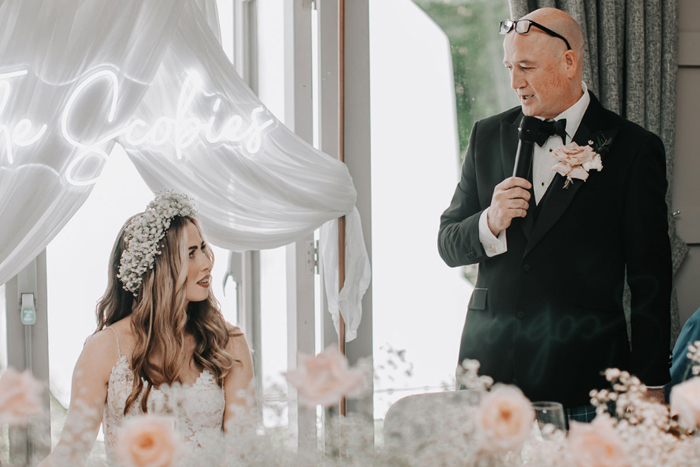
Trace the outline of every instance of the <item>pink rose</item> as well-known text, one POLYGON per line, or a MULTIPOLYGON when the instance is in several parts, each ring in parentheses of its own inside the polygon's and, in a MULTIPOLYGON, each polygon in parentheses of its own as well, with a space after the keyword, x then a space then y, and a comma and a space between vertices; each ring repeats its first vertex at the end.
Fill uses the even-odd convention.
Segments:
POLYGON ((301 353, 298 356, 298 367, 283 374, 287 380, 298 392, 300 396, 300 402, 307 407, 312 407, 316 405, 331 406, 337 404, 342 396, 357 396, 365 386, 365 377, 362 371, 349 369, 347 359, 334 347, 329 347, 315 357, 301 353))
POLYGON ((121 465, 137 467, 165 467, 173 465, 178 459, 180 452, 180 447, 183 441, 175 432, 172 418, 148 414, 126 420, 117 434, 115 445, 115 454, 121 465))
POLYGON ((572 142, 566 145, 562 146, 555 149, 552 154, 558 161, 567 163, 572 166, 581 165, 593 159, 596 154, 592 147, 588 145, 580 146, 576 142, 572 142))
POLYGON ((700 425, 700 377, 695 377, 674 386, 671 392, 670 399, 671 415, 679 415, 679 422, 685 429, 694 430, 700 425))
POLYGON ((601 156, 595 152, 591 146, 579 146, 577 143, 573 142, 567 145, 562 146, 554 150, 552 154, 558 162, 551 169, 567 178, 566 188, 571 180, 576 179, 586 181, 589 175, 589 170, 595 170, 600 171, 603 169, 601 156))
POLYGON ((592 170, 601 171, 603 168, 601 156, 597 153, 592 159, 588 161, 583 163, 582 165, 585 170, 589 172, 592 170))
POLYGON ((477 414, 476 422, 482 436, 481 441, 482 447, 488 451, 500 451, 515 450, 521 447, 528 435, 534 423, 535 414, 530 401, 525 397, 519 389, 513 386, 499 385, 482 399, 477 414))
POLYGON ((572 420, 567 442, 571 456, 579 467, 622 467, 631 465, 623 442, 613 426, 612 421, 608 415, 598 415, 592 423, 579 423, 572 420))
POLYGON ((588 177, 588 173, 584 168, 580 166, 575 166, 577 167, 573 167, 569 173, 569 177, 573 179, 577 179, 585 181, 588 177))
POLYGON ((41 394, 43 393, 44 387, 28 370, 20 373, 12 368, 7 368, 0 377, 0 427, 6 425, 13 426, 26 424, 30 417, 38 415, 42 412, 42 407, 41 394))

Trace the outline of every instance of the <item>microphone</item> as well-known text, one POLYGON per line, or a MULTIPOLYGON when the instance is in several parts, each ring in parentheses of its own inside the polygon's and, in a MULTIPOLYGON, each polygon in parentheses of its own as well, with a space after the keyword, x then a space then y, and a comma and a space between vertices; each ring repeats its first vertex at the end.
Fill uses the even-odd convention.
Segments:
POLYGON ((516 154, 513 173, 513 177, 527 178, 533 157, 535 141, 543 121, 535 117, 527 116, 523 116, 520 125, 518 134, 519 142, 516 154))

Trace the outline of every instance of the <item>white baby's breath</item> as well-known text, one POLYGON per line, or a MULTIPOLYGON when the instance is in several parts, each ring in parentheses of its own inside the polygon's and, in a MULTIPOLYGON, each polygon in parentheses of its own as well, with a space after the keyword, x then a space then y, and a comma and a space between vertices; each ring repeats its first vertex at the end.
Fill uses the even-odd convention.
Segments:
POLYGON ((121 281, 125 290, 130 291, 136 296, 143 279, 143 275, 148 269, 152 269, 155 262, 155 257, 161 253, 160 242, 164 237, 170 225, 172 219, 177 216, 186 217, 194 217, 196 213, 190 198, 185 195, 168 190, 164 190, 156 193, 155 199, 149 203, 146 210, 132 219, 125 231, 126 249, 122 252, 118 277, 121 281))

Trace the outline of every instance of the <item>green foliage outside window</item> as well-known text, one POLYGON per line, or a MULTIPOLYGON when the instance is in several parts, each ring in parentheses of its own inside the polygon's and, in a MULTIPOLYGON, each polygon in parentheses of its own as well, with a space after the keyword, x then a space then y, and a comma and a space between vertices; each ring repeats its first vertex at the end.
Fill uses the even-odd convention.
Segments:
MULTIPOLYGON (((514 92, 510 87, 509 75, 503 64, 502 36, 498 32, 498 24, 504 19, 510 18, 507 0, 412 0, 425 11, 446 34, 450 42, 454 76, 458 132, 460 148, 460 165, 466 151, 470 135, 474 122, 509 109, 519 104, 514 92)), ((464 277, 474 285, 477 275, 477 265, 471 265, 463 268, 464 277)))
POLYGON ((518 101, 510 86, 509 75, 503 64, 502 36, 498 32, 498 25, 502 19, 509 19, 507 0, 413 0, 416 4, 424 10, 446 34, 450 42, 453 65, 460 151, 460 158, 464 156, 472 127, 475 121, 501 112, 517 105, 518 101))

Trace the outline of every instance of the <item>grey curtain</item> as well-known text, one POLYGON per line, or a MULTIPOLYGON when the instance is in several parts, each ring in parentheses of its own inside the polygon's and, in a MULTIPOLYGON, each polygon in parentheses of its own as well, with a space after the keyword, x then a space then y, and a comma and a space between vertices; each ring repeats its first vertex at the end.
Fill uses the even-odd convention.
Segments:
MULTIPOLYGON (((586 41, 586 55, 583 77, 588 86, 599 98, 603 106, 644 127, 660 136, 664 142, 667 154, 667 176, 670 186, 673 182, 678 44, 678 0, 509 0, 511 18, 517 19, 538 8, 553 7, 566 11, 581 25, 586 41)), ((673 256, 673 271, 675 275, 688 251, 687 245, 677 235, 672 215, 669 222, 673 256)), ((672 320, 672 343, 680 332, 680 321, 676 293, 674 287, 671 306, 672 320)), ((671 188, 667 194, 667 205, 671 206, 671 188)))

